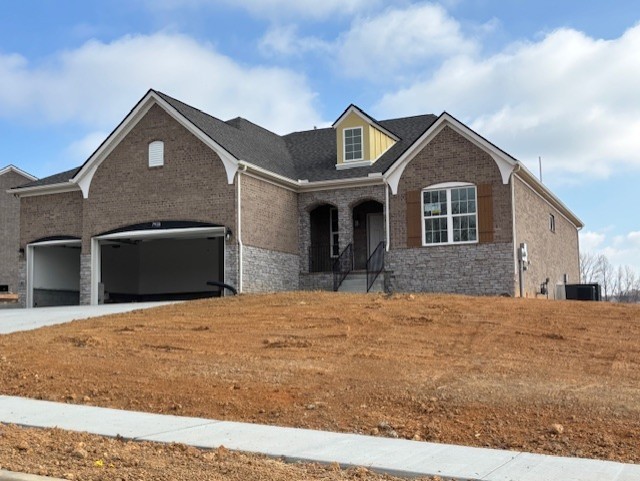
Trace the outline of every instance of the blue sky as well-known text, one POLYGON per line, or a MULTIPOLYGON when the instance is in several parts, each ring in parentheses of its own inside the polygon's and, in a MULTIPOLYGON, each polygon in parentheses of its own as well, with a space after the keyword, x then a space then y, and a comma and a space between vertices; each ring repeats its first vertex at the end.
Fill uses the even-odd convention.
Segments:
POLYGON ((438 2, 359 0, 118 0, 104 1, 25 0, 5 3, 0 20, 0 168, 10 163, 41 177, 80 165, 150 87, 161 90, 223 119, 240 115, 280 133, 331 124, 352 101, 378 119, 446 110, 538 172, 538 156, 543 158, 543 180, 587 225, 581 234, 582 250, 606 254, 615 265, 629 264, 640 274, 640 217, 634 208, 640 174, 640 4, 632 1, 551 1, 445 0, 438 2))

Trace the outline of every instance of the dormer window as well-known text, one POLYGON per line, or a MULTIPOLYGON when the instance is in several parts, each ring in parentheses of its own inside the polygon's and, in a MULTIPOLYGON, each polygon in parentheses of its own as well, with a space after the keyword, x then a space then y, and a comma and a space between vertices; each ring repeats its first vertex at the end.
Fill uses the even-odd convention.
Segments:
POLYGON ((155 141, 150 143, 149 142, 148 153, 148 167, 160 167, 164 165, 164 141, 155 141))
POLYGON ((363 160, 363 131, 362 127, 357 127, 355 128, 348 128, 344 129, 344 158, 345 162, 363 160))

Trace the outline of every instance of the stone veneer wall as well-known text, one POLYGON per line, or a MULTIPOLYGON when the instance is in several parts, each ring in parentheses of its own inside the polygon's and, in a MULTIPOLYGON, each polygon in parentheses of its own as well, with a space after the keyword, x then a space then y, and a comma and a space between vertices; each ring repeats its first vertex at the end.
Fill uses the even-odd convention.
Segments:
POLYGON ((300 273, 300 283, 299 285, 301 290, 316 290, 333 291, 333 273, 321 272, 316 273, 300 273))
POLYGON ((18 284, 16 292, 19 296, 19 303, 20 307, 25 308, 26 306, 26 258, 24 254, 21 254, 19 258, 18 267, 18 284))
POLYGON ((80 259, 80 305, 89 305, 91 301, 91 253, 87 254, 81 254, 80 259))
POLYGON ((244 245, 243 250, 243 292, 249 293, 256 292, 288 291, 299 290, 299 255, 291 254, 244 245))
MULTIPOLYGON (((224 282, 236 288, 238 287, 238 245, 232 238, 232 242, 225 242, 224 253, 224 282)), ((231 293, 225 290, 223 295, 230 295, 231 293)))
POLYGON ((512 268, 513 252, 512 243, 496 243, 494 244, 478 244, 455 246, 435 246, 427 248, 403 249, 392 250, 386 254, 385 266, 389 273, 389 282, 388 289, 392 291, 419 292, 446 292, 473 295, 514 295, 513 272, 512 268))

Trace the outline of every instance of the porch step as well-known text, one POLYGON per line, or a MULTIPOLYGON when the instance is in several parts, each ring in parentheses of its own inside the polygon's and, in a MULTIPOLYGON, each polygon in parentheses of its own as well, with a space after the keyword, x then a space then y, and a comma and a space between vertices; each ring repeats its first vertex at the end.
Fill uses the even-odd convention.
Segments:
MULTIPOLYGON (((366 272, 350 272, 343 281, 338 290, 339 292, 343 292, 366 293, 367 291, 366 287, 367 281, 367 277, 366 272)), ((381 273, 376 279, 369 292, 384 292, 384 286, 383 273, 381 273)))

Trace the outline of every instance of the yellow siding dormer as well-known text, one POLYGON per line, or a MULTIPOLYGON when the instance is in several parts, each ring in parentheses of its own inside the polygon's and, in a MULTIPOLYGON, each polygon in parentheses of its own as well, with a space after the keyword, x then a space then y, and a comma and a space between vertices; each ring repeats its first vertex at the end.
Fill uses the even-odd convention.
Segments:
POLYGON ((396 136, 382 127, 377 122, 352 104, 333 125, 336 132, 337 159, 336 168, 343 169, 355 167, 370 166, 399 140, 396 136))

